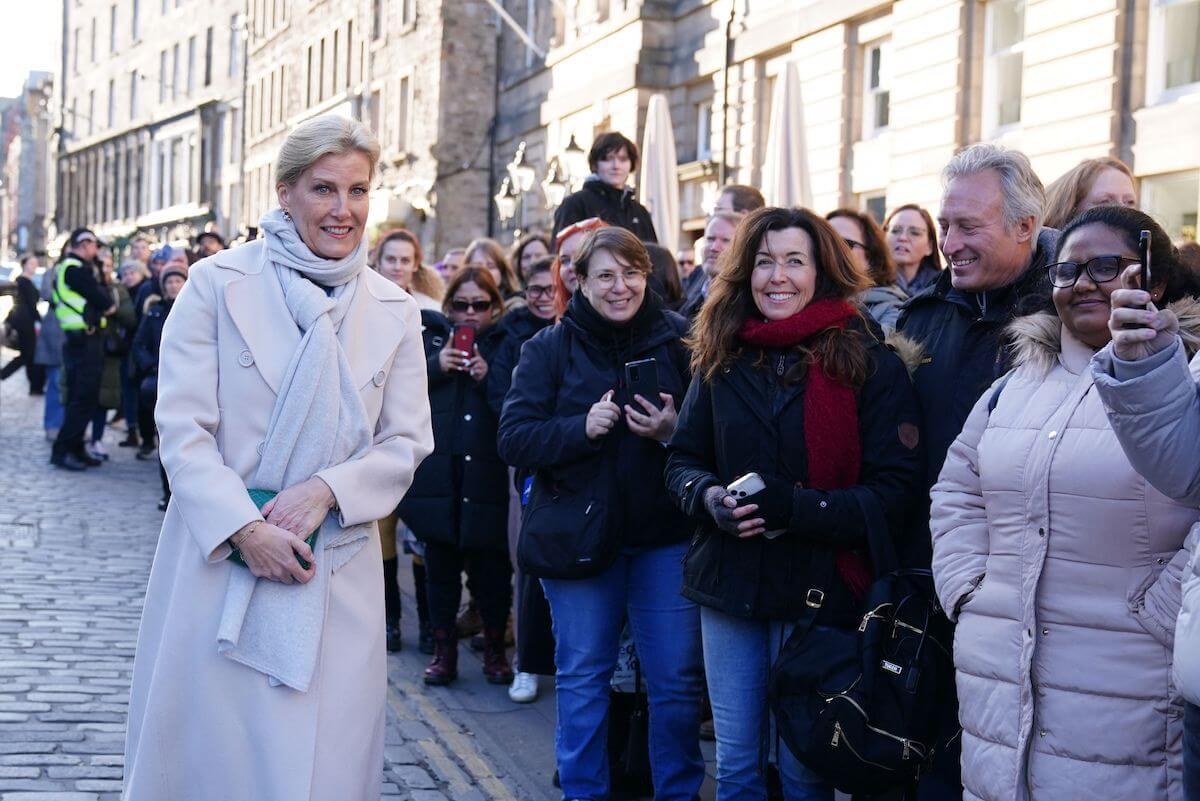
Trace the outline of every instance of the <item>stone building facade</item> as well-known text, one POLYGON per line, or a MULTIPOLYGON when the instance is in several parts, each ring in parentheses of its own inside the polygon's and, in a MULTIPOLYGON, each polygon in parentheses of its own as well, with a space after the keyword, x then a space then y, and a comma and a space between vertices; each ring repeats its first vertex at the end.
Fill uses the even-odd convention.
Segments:
POLYGON ((47 72, 30 72, 19 96, 5 101, 0 116, 0 229, 0 254, 4 258, 15 258, 26 252, 44 254, 52 207, 53 187, 49 146, 52 119, 53 77, 47 72))
POLYGON ((150 231, 161 240, 182 241, 209 224, 224 233, 236 227, 239 112, 244 54, 242 35, 244 0, 64 0, 58 141, 56 226, 61 236, 78 225, 91 225, 103 236, 121 239, 137 231, 150 231))
MULTIPOLYGON (((1084 158, 1111 154, 1129 162, 1138 177, 1144 206, 1157 214, 1175 237, 1195 238, 1200 185, 1200 0, 675 0, 565 0, 561 3, 507 0, 506 8, 546 55, 538 58, 510 31, 504 31, 497 161, 501 165, 523 140, 541 177, 552 157, 562 155, 572 135, 585 150, 598 131, 615 127, 640 141, 648 98, 658 91, 669 97, 679 159, 683 227, 695 233, 721 182, 760 182, 776 78, 789 61, 798 66, 814 207, 823 212, 845 204, 879 213, 907 201, 936 207, 940 196, 939 170, 958 148, 985 139, 1025 150, 1047 183, 1084 158)), ((542 197, 522 198, 528 222, 545 224, 550 214, 542 197)))

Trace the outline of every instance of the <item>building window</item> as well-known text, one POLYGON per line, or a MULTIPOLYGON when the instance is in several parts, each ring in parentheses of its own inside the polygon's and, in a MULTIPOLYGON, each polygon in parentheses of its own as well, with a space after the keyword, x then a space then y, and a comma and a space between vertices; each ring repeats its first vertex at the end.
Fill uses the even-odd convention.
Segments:
POLYGON ((397 106, 396 122, 397 126, 397 148, 399 152, 406 153, 410 151, 411 145, 411 128, 413 101, 413 84, 411 76, 400 77, 398 94, 396 100, 397 106))
POLYGON ((160 53, 159 78, 159 95, 158 99, 159 103, 165 102, 167 97, 168 52, 165 48, 160 53))
POLYGON ((131 37, 133 41, 138 41, 140 34, 140 21, 139 12, 140 0, 131 0, 131 37))
POLYGON ((109 47, 110 53, 115 54, 117 50, 117 25, 118 9, 115 3, 110 8, 110 36, 109 47))
POLYGON ((1200 87, 1200 54, 1196 44, 1200 36, 1200 0, 1153 0, 1148 53, 1150 93, 1152 101, 1165 100, 1200 87))
POLYGON ((180 72, 180 43, 175 43, 172 48, 172 56, 170 86, 170 95, 172 100, 175 100, 178 96, 180 72))
POLYGON ((136 69, 130 72, 130 121, 136 120, 138 113, 138 86, 140 78, 136 69))
POLYGON ((170 10, 171 5, 170 0, 162 0, 161 5, 161 14, 166 15, 170 10))
POLYGON ((351 77, 353 61, 353 22, 349 21, 347 24, 345 47, 346 56, 344 84, 346 89, 349 89, 351 82, 351 77))
POLYGON ((93 17, 91 20, 90 33, 90 62, 94 64, 98 62, 97 41, 97 18, 93 17))
POLYGON ((307 49, 306 70, 306 90, 305 107, 309 108, 313 105, 314 99, 313 83, 314 79, 314 47, 310 45, 307 49))
POLYGON ((196 55, 196 37, 194 36, 188 38, 187 49, 187 67, 186 90, 186 95, 190 96, 194 90, 195 65, 196 55))
POLYGON ((712 157, 712 106, 710 102, 697 104, 696 111, 697 128, 696 141, 696 161, 710 161, 712 157))
POLYGON ((373 0, 372 7, 372 39, 379 39, 383 37, 384 23, 384 18, 386 11, 386 4, 385 0, 373 0))
POLYGON ((229 57, 227 75, 232 78, 238 74, 239 42, 239 36, 243 24, 238 14, 235 14, 230 17, 229 28, 230 33, 229 40, 229 57))
POLYGON ((339 87, 339 57, 340 35, 340 30, 336 30, 333 35, 332 46, 332 69, 331 94, 336 93, 339 87))
POLYGON ((324 37, 320 42, 319 48, 318 71, 318 82, 317 101, 320 102, 324 100, 325 94, 325 66, 326 60, 325 56, 326 44, 324 37))
POLYGON ((115 79, 110 79, 108 83, 107 108, 107 124, 109 129, 114 128, 116 121, 116 84, 115 79))
POLYGON ((212 84, 212 69, 214 49, 214 28, 210 26, 206 29, 203 84, 206 88, 212 84))
POLYGON ((371 131, 377 139, 381 139, 381 119, 383 99, 381 90, 373 90, 370 95, 368 109, 368 125, 371 131))
POLYGON ((863 91, 863 126, 864 138, 887 128, 890 121, 890 93, 892 62, 890 41, 882 41, 868 44, 863 51, 864 86, 863 91))
POLYGON ((88 111, 87 116, 88 136, 92 135, 94 131, 95 109, 95 90, 89 90, 88 99, 88 111))
POLYGON ((1200 204, 1200 171, 1191 171, 1143 177, 1140 183, 1142 208, 1159 220, 1168 234, 1174 239, 1197 241, 1198 204, 1200 204))
MULTIPOLYGON (((400 25, 404 27, 415 24, 416 15, 416 0, 399 0, 401 16, 400 21, 400 25)), ((531 2, 530 7, 533 7, 531 2)), ((532 31, 529 31, 532 36, 532 31)))
POLYGON ((886 214, 886 194, 864 195, 861 200, 861 208, 873 217, 878 224, 882 225, 886 214))
POLYGON ((1021 113, 1025 4, 1024 0, 995 0, 987 4, 985 26, 986 58, 984 76, 982 109, 985 134, 990 135, 1003 128, 1020 123, 1021 113))

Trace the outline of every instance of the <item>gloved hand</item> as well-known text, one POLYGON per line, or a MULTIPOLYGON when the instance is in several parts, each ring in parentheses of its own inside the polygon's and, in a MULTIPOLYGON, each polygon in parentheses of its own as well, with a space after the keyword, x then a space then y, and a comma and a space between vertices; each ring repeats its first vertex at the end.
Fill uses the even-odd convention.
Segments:
POLYGON ((762 533, 762 521, 752 505, 738 507, 734 498, 722 486, 713 486, 706 490, 703 497, 704 508, 720 530, 732 535, 744 537, 762 533))
POLYGON ((795 484, 786 480, 771 475, 759 474, 766 486, 763 490, 747 498, 747 502, 756 504, 759 508, 756 516, 765 519, 765 529, 771 531, 788 529, 791 524, 794 506, 795 484))

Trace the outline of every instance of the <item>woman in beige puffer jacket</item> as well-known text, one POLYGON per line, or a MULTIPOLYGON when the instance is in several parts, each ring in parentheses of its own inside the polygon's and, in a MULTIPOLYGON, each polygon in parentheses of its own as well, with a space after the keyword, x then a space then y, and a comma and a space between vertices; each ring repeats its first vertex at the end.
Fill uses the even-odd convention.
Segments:
MULTIPOLYGON (((1189 556, 1182 548, 1197 509, 1168 500, 1134 471, 1115 437, 1093 383, 1089 361, 1107 339, 1108 296, 1118 281, 1097 282, 1082 268, 1075 286, 1054 289, 1058 314, 1043 313, 1014 322, 1015 369, 981 398, 951 449, 932 495, 933 571, 941 603, 957 621, 955 655, 962 735, 963 798, 987 801, 1067 801, 1071 799, 1181 799, 1181 702, 1171 683, 1171 657, 1181 571, 1189 556)), ((1057 261, 1081 262, 1114 251, 1113 239, 1095 222, 1065 230, 1057 261)), ((1194 329, 1200 329, 1200 307, 1191 301, 1174 306, 1194 329)))

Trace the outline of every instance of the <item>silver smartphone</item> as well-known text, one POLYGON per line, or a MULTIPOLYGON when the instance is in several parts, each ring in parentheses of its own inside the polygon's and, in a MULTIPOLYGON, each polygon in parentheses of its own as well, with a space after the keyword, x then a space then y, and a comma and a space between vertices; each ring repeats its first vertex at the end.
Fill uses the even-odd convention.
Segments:
MULTIPOLYGON (((745 499, 764 490, 766 486, 760 475, 755 472, 750 472, 736 479, 726 487, 727 492, 737 500, 740 506, 745 499)), ((774 539, 783 534, 784 530, 764 531, 763 536, 769 539, 774 539)))

